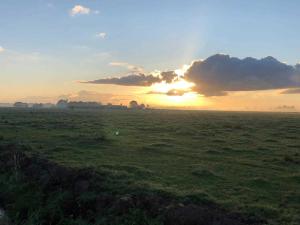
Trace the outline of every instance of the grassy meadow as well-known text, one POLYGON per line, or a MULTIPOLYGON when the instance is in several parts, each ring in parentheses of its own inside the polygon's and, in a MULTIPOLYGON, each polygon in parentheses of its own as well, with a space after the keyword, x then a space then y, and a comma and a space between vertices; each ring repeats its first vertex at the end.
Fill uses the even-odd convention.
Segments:
POLYGON ((180 198, 191 196, 196 199, 206 199, 214 202, 229 210, 246 213, 252 213, 266 219, 269 224, 300 224, 300 114, 286 113, 224 112, 200 111, 146 110, 97 110, 93 111, 67 110, 27 110, 3 108, 0 112, 0 143, 15 143, 26 147, 26 154, 38 154, 52 161, 68 167, 81 168, 92 168, 110 176, 112 188, 124 193, 131 188, 136 188, 169 193, 180 198))

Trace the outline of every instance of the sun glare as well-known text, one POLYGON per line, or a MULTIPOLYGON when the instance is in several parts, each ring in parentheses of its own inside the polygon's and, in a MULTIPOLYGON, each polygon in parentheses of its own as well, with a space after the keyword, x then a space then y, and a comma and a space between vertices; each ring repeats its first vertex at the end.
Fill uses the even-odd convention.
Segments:
POLYGON ((179 77, 183 77, 186 72, 190 67, 190 65, 185 65, 187 64, 183 65, 181 69, 176 69, 175 72, 179 77))
POLYGON ((194 92, 188 92, 190 93, 186 93, 180 96, 171 96, 164 94, 166 95, 151 95, 148 100, 150 100, 151 103, 155 105, 164 106, 184 107, 186 106, 193 107, 197 107, 205 105, 204 99, 196 93, 194 92))
MULTIPOLYGON (((180 79, 174 82, 170 83, 165 82, 157 83, 151 86, 151 92, 153 95, 151 96, 151 100, 157 104, 161 105, 176 106, 197 106, 201 105, 200 97, 195 91, 194 93, 192 89, 195 84, 187 81, 185 80, 181 77, 178 78, 180 79)), ((183 70, 179 70, 175 72, 179 75, 180 73, 184 74, 183 70)))
POLYGON ((152 87, 153 92, 162 93, 160 94, 165 94, 172 90, 176 90, 189 92, 194 85, 193 83, 183 80, 185 79, 179 78, 181 79, 175 82, 172 83, 168 83, 164 82, 154 84, 152 87))

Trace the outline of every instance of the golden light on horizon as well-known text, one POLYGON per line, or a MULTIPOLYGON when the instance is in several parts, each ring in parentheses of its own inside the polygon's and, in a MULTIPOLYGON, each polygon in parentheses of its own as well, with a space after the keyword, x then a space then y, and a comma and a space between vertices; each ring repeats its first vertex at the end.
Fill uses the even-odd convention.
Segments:
POLYGON ((161 106, 182 107, 196 107, 206 105, 206 103, 202 96, 201 96, 194 92, 187 92, 189 93, 185 93, 182 95, 172 96, 165 94, 155 94, 148 96, 148 101, 149 99, 150 104, 153 104, 161 106))
POLYGON ((163 82, 154 84, 151 87, 153 92, 155 92, 165 94, 172 90, 175 90, 189 92, 194 85, 195 87, 195 84, 187 81, 181 78, 178 79, 180 80, 170 83, 163 82))
MULTIPOLYGON (((178 80, 171 83, 164 82, 153 84, 150 88, 150 97, 148 97, 150 101, 158 105, 171 106, 199 106, 204 105, 204 100, 202 96, 192 90, 192 89, 195 85, 194 83, 184 80, 183 77, 178 77, 178 80)), ((178 70, 176 73, 179 75, 180 73, 184 75, 184 72, 178 70)))

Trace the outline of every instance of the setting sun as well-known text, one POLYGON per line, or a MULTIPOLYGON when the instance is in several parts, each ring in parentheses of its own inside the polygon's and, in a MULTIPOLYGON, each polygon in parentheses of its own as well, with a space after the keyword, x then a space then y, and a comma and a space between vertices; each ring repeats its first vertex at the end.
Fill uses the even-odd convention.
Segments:
POLYGON ((150 101, 153 102, 158 105, 163 106, 169 106, 180 107, 184 106, 189 105, 189 107, 201 106, 204 105, 204 101, 203 101, 202 97, 193 92, 189 92, 191 93, 186 93, 180 96, 159 95, 155 95, 151 96, 150 101))
MULTIPOLYGON (((162 83, 157 83, 152 85, 152 90, 155 92, 163 94, 167 94, 169 91, 173 90, 177 90, 183 92, 189 92, 194 85, 193 83, 185 81, 184 79, 180 78, 179 79, 179 80, 175 82, 171 83, 161 82, 162 83)), ((180 95, 179 93, 178 95, 180 95)))
POLYGON ((200 95, 192 90, 192 89, 195 85, 195 84, 187 81, 182 78, 178 77, 178 81, 176 81, 172 83, 163 82, 154 84, 150 87, 150 91, 149 93, 151 97, 148 98, 151 103, 156 105, 175 106, 184 106, 188 105, 192 107, 205 105, 204 104, 204 100, 203 96, 200 95))

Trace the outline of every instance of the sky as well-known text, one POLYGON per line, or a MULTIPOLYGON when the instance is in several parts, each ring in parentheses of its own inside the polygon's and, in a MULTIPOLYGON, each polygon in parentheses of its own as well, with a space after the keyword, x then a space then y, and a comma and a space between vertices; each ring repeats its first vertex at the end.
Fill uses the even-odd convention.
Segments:
POLYGON ((32 0, 1 0, 0 5, 0 102, 4 103, 17 101, 40 102, 55 102, 60 98, 67 98, 71 100, 87 100, 127 104, 132 99, 157 107, 171 107, 187 109, 258 110, 288 110, 300 111, 299 68, 295 65, 300 62, 299 22, 300 18, 299 8, 300 4, 298 0, 283 1, 267 0, 240 1, 236 0, 192 0, 188 1, 170 0, 32 0), (160 78, 159 83, 151 82, 136 85, 131 79, 148 79, 150 75, 154 77, 162 77, 162 72, 173 71, 178 75, 170 82, 160 78), (112 77, 125 77, 129 75, 146 77, 130 77, 132 83, 107 80, 112 77), (233 66, 225 74, 221 73, 229 65, 233 66), (242 60, 252 56, 256 61, 242 60), (230 75, 238 70, 238 74, 230 75), (250 81, 251 85, 243 85, 250 81))

